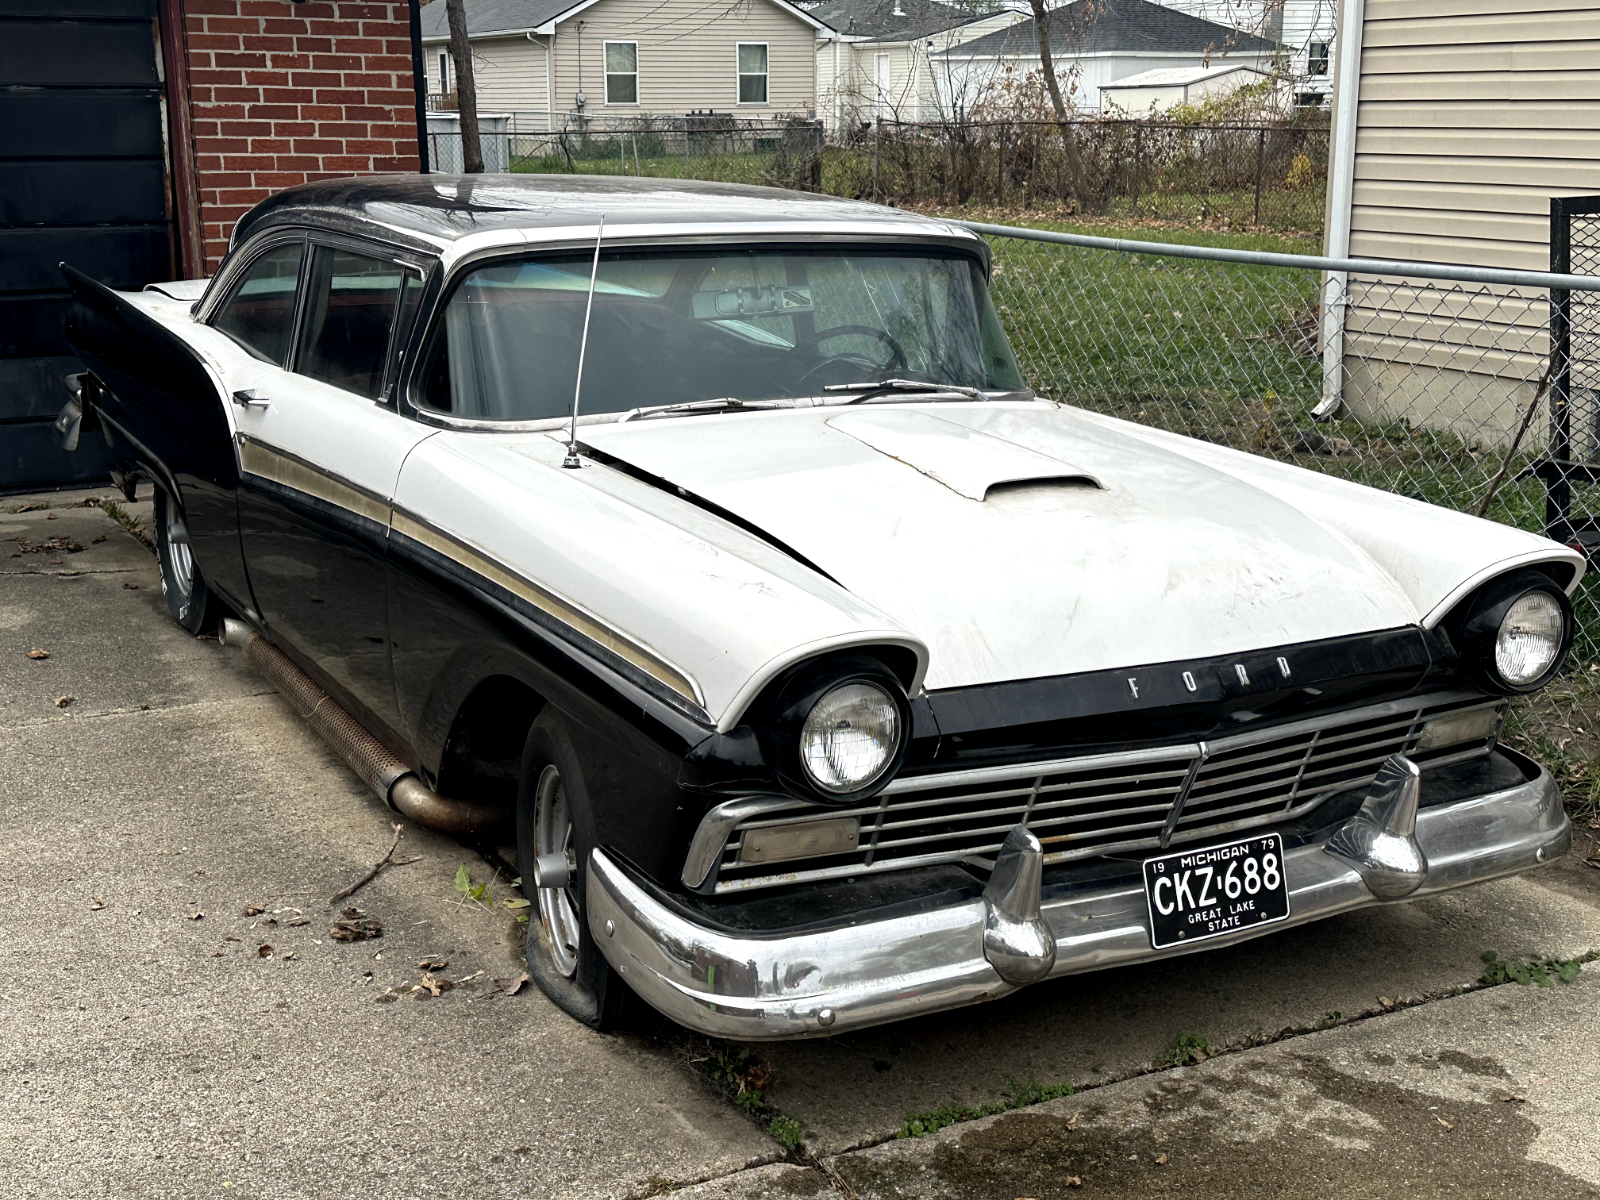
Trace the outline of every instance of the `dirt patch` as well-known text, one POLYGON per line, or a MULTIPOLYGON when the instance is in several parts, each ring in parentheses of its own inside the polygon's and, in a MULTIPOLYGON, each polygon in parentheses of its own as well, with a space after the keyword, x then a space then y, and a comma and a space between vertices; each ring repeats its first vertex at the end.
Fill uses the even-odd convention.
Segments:
MULTIPOLYGON (((1525 1156, 1539 1129, 1513 1104, 1449 1100, 1340 1072, 1321 1059, 1296 1058, 1234 1075, 1215 1086, 1168 1080, 1151 1087, 1141 1105, 1126 1101, 1114 1113, 1087 1102, 1074 1116, 1061 1115, 1072 1101, 1051 1105, 1052 1111, 1010 1113, 921 1152, 903 1143, 871 1155, 848 1155, 834 1160, 840 1174, 865 1198, 904 1200, 1067 1200, 1087 1196, 1208 1196, 1370 1200, 1371 1196, 1600 1198, 1600 1188, 1525 1156)), ((1499 1063, 1452 1053, 1439 1060, 1477 1075, 1504 1076, 1499 1063)))

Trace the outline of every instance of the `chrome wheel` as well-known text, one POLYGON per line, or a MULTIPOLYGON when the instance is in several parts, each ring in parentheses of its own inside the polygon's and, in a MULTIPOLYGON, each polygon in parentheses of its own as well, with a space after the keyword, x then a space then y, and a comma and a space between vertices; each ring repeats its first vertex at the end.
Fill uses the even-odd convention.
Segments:
POLYGON ((181 597, 186 599, 192 594, 194 570, 192 554, 189 545, 172 542, 169 537, 167 545, 173 585, 181 597))
MULTIPOLYGON (((576 889, 576 873, 573 869, 566 887, 537 889, 540 919, 553 964, 563 977, 572 978, 577 972, 581 929, 581 918, 576 889)), ((544 767, 536 787, 535 851, 537 855, 560 853, 571 862, 573 858, 573 829, 569 805, 558 768, 552 764, 544 767)))

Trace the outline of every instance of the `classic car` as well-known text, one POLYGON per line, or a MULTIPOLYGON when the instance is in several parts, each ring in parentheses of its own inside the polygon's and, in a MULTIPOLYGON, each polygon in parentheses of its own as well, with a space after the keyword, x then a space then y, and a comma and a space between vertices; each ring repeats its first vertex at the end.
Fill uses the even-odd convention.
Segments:
POLYGON ((60 428, 102 430, 124 487, 153 483, 162 582, 173 619, 196 633, 218 626, 391 807, 447 831, 515 840, 533 915, 526 928, 529 972, 558 1006, 598 1028, 623 1020, 635 996, 691 1029, 743 1039, 814 1036, 996 998, 1046 978, 1218 947, 1331 915, 1525 871, 1564 853, 1571 831, 1550 774, 1500 739, 1509 704, 1557 674, 1571 644, 1579 554, 1535 535, 1270 460, 1060 404, 1028 390, 990 298, 987 243, 959 224, 833 198, 703 182, 525 176, 390 176, 319 182, 285 190, 244 215, 215 278, 114 293, 71 268, 70 339, 86 366, 60 428))

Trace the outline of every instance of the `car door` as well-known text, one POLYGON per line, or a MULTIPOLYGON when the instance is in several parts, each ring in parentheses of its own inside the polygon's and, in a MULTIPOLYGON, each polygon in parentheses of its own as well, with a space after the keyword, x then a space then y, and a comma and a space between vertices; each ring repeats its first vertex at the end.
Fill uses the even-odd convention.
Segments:
POLYGON ((389 399, 395 348, 413 315, 422 284, 421 265, 369 244, 310 236, 296 331, 285 366, 266 370, 233 396, 241 472, 239 528, 257 607, 270 634, 346 701, 392 731, 397 726, 387 624, 386 547, 394 485, 406 455, 433 431, 398 415, 389 399))

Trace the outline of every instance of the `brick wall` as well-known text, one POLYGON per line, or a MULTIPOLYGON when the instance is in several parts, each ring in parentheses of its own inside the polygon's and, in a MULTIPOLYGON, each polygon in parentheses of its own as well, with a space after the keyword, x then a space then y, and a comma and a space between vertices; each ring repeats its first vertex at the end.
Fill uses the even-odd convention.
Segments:
POLYGON ((195 182, 205 273, 217 268, 236 219, 268 194, 305 181, 358 174, 419 170, 417 127, 408 5, 404 3, 292 2, 288 0, 182 0, 195 182))

